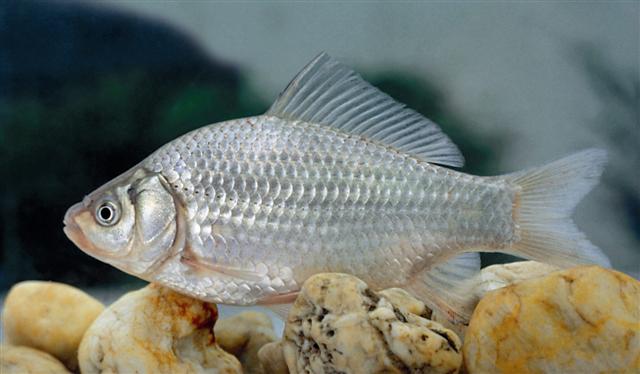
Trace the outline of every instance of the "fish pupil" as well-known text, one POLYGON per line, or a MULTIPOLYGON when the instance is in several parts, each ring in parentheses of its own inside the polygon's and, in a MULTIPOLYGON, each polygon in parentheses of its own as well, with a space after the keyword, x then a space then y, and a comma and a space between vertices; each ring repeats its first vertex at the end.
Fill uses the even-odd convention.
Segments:
POLYGON ((100 208, 98 212, 100 219, 106 222, 109 222, 113 217, 114 213, 112 207, 111 207, 107 205, 100 207, 100 208))

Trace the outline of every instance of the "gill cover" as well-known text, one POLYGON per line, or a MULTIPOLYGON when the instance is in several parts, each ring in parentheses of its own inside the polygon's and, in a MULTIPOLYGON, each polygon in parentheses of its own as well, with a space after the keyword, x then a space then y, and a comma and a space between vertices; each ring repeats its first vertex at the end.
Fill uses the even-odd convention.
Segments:
POLYGON ((131 195, 131 199, 135 206, 136 216, 136 233, 138 244, 135 246, 141 249, 139 256, 142 261, 153 261, 164 255, 163 252, 168 250, 172 245, 177 234, 176 211, 174 199, 166 187, 159 175, 154 175, 140 180, 132 187, 131 195))

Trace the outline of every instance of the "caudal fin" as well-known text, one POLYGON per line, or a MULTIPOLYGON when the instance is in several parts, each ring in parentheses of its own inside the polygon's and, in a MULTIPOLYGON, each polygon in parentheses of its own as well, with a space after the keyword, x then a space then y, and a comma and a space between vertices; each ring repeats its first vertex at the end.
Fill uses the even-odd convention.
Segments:
POLYGON ((523 257, 562 266, 572 266, 585 263, 593 263, 607 267, 611 266, 608 258, 601 250, 588 241, 583 233, 579 231, 571 218, 572 213, 580 200, 597 184, 607 158, 605 151, 600 149, 587 149, 546 165, 506 176, 507 180, 521 188, 514 212, 520 231, 521 240, 514 244, 510 252, 523 257))

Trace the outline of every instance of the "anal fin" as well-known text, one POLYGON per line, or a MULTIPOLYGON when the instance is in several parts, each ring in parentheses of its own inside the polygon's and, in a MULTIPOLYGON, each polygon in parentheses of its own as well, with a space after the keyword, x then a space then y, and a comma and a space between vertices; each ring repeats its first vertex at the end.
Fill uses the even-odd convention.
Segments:
POLYGON ((413 277, 412 281, 408 284, 404 288, 426 304, 435 311, 440 311, 453 324, 464 324, 468 322, 478 301, 477 297, 473 291, 473 286, 477 280, 480 268, 480 258, 479 253, 472 252, 459 255, 422 272, 413 277))

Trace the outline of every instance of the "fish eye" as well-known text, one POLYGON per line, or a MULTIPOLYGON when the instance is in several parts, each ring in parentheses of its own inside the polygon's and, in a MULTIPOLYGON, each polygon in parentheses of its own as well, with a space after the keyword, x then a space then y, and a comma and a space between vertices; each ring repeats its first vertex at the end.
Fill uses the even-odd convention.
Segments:
POLYGON ((105 201, 97 207, 95 213, 95 217, 99 224, 103 226, 109 226, 113 225, 118 222, 119 217, 119 213, 117 208, 114 203, 109 201, 105 201))

